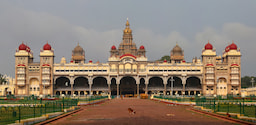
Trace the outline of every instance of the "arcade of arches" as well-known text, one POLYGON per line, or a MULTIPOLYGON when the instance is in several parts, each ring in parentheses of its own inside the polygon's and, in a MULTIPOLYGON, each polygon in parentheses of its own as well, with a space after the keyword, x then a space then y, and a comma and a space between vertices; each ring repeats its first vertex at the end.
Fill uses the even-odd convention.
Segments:
POLYGON ((56 78, 55 82, 54 91, 55 94, 58 95, 64 94, 65 95, 76 95, 80 96, 87 95, 118 95, 116 96, 123 95, 130 95, 134 96, 137 94, 148 94, 179 95, 195 95, 200 94, 202 90, 201 85, 201 81, 199 77, 192 76, 190 77, 172 76, 174 77, 163 77, 159 76, 145 77, 130 76, 116 77, 110 78, 112 77, 97 76, 93 77, 79 76, 75 77, 65 76, 61 76, 56 78), (173 87, 171 87, 172 85, 173 83, 173 87))

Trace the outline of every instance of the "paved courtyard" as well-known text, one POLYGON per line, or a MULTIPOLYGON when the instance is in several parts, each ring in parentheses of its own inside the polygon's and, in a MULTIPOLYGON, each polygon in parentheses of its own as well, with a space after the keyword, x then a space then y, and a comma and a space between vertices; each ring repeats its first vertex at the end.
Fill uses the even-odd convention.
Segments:
POLYGON ((51 123, 49 124, 57 124, 61 125, 66 124, 66 125, 81 124, 85 124, 96 125, 100 124, 105 125, 164 125, 177 124, 181 125, 188 124, 195 125, 193 124, 202 125, 208 124, 207 125, 213 124, 224 125, 235 124, 212 117, 202 114, 195 113, 186 109, 190 106, 172 106, 150 100, 140 99, 126 98, 124 99, 114 99, 102 104, 97 105, 93 106, 82 106, 83 110, 77 113, 51 123), (133 115, 128 112, 128 111, 129 106, 137 112, 133 115))

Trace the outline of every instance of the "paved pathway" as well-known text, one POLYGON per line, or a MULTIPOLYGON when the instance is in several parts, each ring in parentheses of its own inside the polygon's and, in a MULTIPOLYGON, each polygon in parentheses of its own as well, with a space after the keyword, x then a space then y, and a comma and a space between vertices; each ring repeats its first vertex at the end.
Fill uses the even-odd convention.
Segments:
POLYGON ((213 124, 220 125, 224 125, 235 124, 205 115, 196 113, 185 109, 190 108, 187 106, 171 106, 151 100, 139 99, 125 98, 127 99, 114 99, 105 103, 99 105, 91 106, 84 106, 82 107, 84 110, 72 115, 56 121, 49 124, 57 124, 61 125, 66 124, 66 125, 81 124, 85 124, 96 125, 100 124, 105 125, 164 125, 177 124, 181 125, 188 124, 195 125, 193 124, 200 125, 209 125, 213 124), (128 111, 129 106, 136 111, 136 115, 131 115, 128 111))

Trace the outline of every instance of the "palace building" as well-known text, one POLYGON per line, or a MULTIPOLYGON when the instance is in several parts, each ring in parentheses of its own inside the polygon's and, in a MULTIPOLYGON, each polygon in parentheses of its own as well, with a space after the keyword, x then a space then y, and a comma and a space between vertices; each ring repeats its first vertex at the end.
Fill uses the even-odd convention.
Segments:
POLYGON ((208 96, 213 95, 223 95, 232 94, 234 95, 241 94, 241 55, 240 50, 235 43, 228 45, 221 56, 217 56, 214 48, 208 41, 202 50, 201 59, 195 58, 190 62, 186 62, 184 59, 184 52, 180 46, 177 43, 172 50, 170 47, 170 60, 152 62, 147 60, 146 53, 146 49, 142 44, 138 49, 133 40, 132 31, 128 20, 127 20, 125 29, 123 31, 123 38, 118 48, 113 45, 110 49, 110 56, 107 63, 95 63, 90 60, 86 63, 85 53, 84 49, 78 44, 72 52, 71 61, 67 61, 63 56, 59 64, 54 62, 54 50, 48 42, 43 47, 40 52, 40 62, 38 63, 33 62, 33 53, 29 46, 22 43, 16 51, 15 56, 15 95, 73 95, 88 95, 107 94, 112 95, 139 94, 144 93, 148 94, 181 95, 197 95, 199 94, 208 96))

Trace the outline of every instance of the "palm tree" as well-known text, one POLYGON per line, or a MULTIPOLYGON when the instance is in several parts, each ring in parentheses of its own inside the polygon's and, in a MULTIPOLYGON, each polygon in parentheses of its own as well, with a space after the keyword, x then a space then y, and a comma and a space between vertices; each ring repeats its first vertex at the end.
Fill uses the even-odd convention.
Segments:
POLYGON ((0 84, 6 83, 7 81, 6 77, 4 75, 0 74, 0 84))

